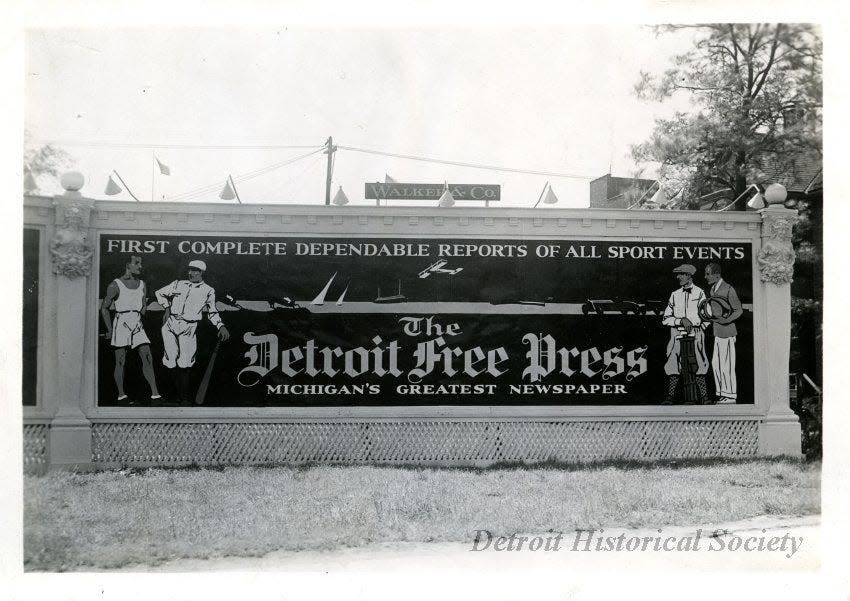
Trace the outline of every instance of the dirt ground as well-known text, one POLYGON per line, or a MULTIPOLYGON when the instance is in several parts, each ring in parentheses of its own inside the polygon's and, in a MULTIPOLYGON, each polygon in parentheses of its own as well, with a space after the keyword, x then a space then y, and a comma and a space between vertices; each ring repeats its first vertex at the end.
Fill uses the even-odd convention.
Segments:
MULTIPOLYGON (((591 550, 585 550, 587 534, 576 543, 576 532, 565 533, 556 551, 554 543, 534 551, 527 549, 494 551, 494 544, 481 551, 472 551, 473 543, 385 543, 323 551, 276 551, 261 557, 218 557, 207 559, 179 559, 155 565, 135 564, 122 567, 113 572, 276 572, 284 571, 331 572, 364 571, 384 572, 412 568, 439 571, 495 570, 522 571, 556 571, 561 569, 601 571, 616 570, 753 570, 812 571, 820 568, 820 516, 793 517, 761 516, 736 522, 686 527, 665 527, 660 534, 657 529, 610 529, 595 536, 610 537, 673 537, 678 545, 684 538, 693 541, 690 549, 673 551, 655 550, 598 550, 594 548, 597 538, 591 538, 591 550), (776 550, 770 551, 766 548, 771 539, 776 550), (792 536, 797 541, 795 551, 790 544, 792 536), (784 551, 779 548, 783 536, 786 542, 784 551), (732 550, 738 543, 733 541, 738 536, 742 546, 732 550), (752 550, 743 549, 747 539, 752 550), (695 543, 697 531, 701 531, 699 541, 695 543)), ((551 538, 553 533, 539 533, 541 539, 551 538)), ((530 540, 536 534, 526 534, 530 540)))

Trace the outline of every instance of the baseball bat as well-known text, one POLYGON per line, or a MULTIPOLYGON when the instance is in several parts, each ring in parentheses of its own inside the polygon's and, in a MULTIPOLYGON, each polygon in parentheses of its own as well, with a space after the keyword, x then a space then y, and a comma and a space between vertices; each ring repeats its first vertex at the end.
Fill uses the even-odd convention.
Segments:
POLYGON ((213 370, 215 361, 221 343, 219 339, 216 344, 212 353, 207 367, 196 394, 195 401, 195 405, 203 405, 213 370))

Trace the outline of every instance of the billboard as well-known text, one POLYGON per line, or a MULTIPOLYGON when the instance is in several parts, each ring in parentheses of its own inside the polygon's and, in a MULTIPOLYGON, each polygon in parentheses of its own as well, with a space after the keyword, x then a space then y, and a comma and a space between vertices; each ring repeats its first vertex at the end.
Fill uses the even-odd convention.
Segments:
POLYGON ((597 239, 477 239, 453 238, 142 235, 101 233, 99 240, 99 290, 98 405, 175 405, 233 407, 422 406, 540 406, 753 403, 752 243, 597 239))
POLYGON ((500 197, 501 186, 490 184, 428 184, 418 183, 380 182, 372 183, 366 182, 364 196, 367 199, 387 200, 398 199, 413 199, 418 200, 429 199, 438 200, 447 188, 455 200, 498 201, 500 197))

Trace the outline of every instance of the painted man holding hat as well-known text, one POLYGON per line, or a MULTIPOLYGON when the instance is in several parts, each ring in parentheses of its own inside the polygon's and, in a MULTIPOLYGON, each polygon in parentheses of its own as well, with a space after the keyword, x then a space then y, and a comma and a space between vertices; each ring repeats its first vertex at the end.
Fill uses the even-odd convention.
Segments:
POLYGON ((733 404, 737 402, 736 357, 736 342, 737 330, 735 322, 743 313, 742 304, 734 288, 722 278, 721 266, 713 262, 705 266, 705 279, 710 285, 710 301, 723 303, 728 310, 712 317, 714 340, 714 347, 712 359, 712 365, 718 404, 733 404))
POLYGON ((188 280, 176 280, 155 292, 156 299, 165 310, 161 332, 164 346, 163 365, 170 369, 177 369, 177 386, 182 405, 189 402, 189 392, 190 370, 195 362, 197 347, 196 330, 205 310, 210 323, 217 328, 219 341, 227 341, 229 334, 221 319, 216 306, 215 290, 202 280, 207 267, 204 261, 192 260, 188 266, 188 280))
POLYGON ((699 306, 706 298, 703 290, 693 284, 693 277, 697 270, 692 264, 681 264, 673 270, 680 286, 671 295, 663 316, 662 324, 670 328, 670 339, 667 346, 665 367, 666 385, 664 404, 672 404, 676 397, 677 387, 682 380, 685 403, 708 403, 708 393, 706 379, 709 363, 706 353, 704 330, 710 324, 702 320, 699 314, 699 306))

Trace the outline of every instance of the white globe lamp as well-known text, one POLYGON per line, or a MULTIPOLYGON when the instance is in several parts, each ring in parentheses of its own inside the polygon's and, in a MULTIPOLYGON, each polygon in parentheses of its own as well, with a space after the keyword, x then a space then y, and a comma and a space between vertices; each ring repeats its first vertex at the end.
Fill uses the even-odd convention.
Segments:
POLYGON ((774 183, 769 185, 765 188, 764 197, 766 202, 770 205, 783 204, 787 197, 787 190, 782 184, 774 183))
POLYGON ((74 171, 63 173, 60 179, 60 183, 65 191, 65 196, 70 196, 77 197, 81 196, 80 192, 85 182, 85 178, 81 173, 74 171))

